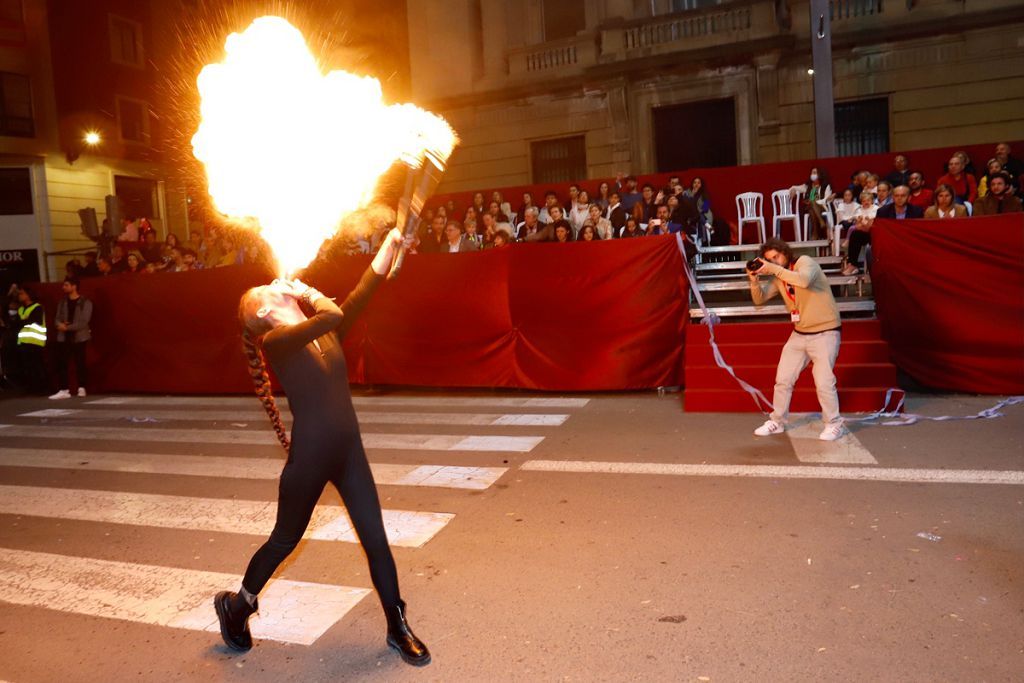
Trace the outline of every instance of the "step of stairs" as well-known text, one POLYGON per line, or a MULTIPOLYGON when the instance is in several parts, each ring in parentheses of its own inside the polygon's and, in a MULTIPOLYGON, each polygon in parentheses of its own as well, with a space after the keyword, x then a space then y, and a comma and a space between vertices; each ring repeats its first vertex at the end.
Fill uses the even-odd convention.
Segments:
MULTIPOLYGON (((881 337, 881 329, 877 319, 843 321, 841 350, 835 369, 839 389, 841 409, 845 412, 869 412, 882 407, 888 389, 897 386, 897 369, 891 362, 888 345, 881 337)), ((758 408, 753 400, 726 371, 716 366, 709 340, 709 327, 692 323, 687 329, 685 349, 684 408, 691 412, 756 412, 758 408)), ((763 392, 771 400, 776 366, 783 346, 794 329, 789 322, 728 323, 715 324, 714 333, 725 362, 731 365, 739 376, 763 392)), ((810 368, 806 368, 797 382, 791 408, 795 412, 820 412, 810 368)))

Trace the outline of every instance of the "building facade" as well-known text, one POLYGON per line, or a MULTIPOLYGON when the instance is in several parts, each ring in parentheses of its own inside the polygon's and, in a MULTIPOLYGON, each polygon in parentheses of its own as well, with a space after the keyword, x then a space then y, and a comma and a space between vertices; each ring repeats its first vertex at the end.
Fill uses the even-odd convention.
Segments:
MULTIPOLYGON (((453 156, 440 192, 597 177, 815 158, 810 3, 801 0, 425 0, 408 4, 412 85, 416 102, 446 116, 463 141, 453 156)), ((1024 126, 1024 4, 1015 0, 835 0, 830 3, 837 154, 846 155, 1017 139, 1024 126)))
POLYGON ((39 279, 52 280, 62 278, 64 262, 94 245, 83 233, 78 210, 95 208, 99 222, 106 216, 105 196, 117 196, 124 216, 149 219, 161 237, 172 230, 183 236, 189 230, 184 183, 173 179, 164 146, 166 136, 157 92, 158 70, 163 58, 152 27, 171 2, 161 4, 128 0, 2 0, 0 55, 4 107, 0 133, 0 252, 20 252, 25 260, 34 259, 39 279))

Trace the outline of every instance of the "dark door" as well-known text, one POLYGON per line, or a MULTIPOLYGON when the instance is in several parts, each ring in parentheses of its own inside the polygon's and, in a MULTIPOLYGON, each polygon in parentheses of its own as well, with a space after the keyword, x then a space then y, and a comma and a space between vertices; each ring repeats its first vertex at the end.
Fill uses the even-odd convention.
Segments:
POLYGON ((735 114, 734 99, 727 99, 701 101, 654 108, 652 112, 655 143, 657 172, 670 172, 693 168, 703 168, 733 166, 737 163, 735 114))

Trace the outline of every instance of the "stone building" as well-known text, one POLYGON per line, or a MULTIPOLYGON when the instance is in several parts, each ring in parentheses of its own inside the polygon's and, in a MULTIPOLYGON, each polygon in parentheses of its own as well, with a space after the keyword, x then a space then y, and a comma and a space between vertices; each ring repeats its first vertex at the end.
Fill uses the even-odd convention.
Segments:
MULTIPOLYGON (((415 102, 445 115, 462 137, 440 192, 648 172, 814 158, 814 142, 809 3, 795 0, 418 0, 408 3, 411 73, 415 102)), ((837 154, 846 155, 1017 139, 1024 128, 1024 3, 1014 0, 832 0, 831 7, 837 154)))

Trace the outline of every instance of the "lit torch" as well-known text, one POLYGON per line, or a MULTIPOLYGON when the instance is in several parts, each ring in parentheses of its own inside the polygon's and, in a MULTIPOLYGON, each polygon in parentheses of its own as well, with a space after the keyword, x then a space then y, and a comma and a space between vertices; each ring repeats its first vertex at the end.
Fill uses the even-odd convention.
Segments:
POLYGON ((416 217, 435 186, 457 139, 444 119, 411 105, 385 105, 379 81, 339 70, 323 73, 298 30, 280 17, 261 17, 242 33, 227 37, 224 61, 206 66, 199 75, 201 125, 193 138, 194 155, 204 164, 211 197, 219 211, 248 225, 255 223, 277 260, 279 278, 291 275, 311 262, 345 216, 371 203, 381 176, 398 160, 418 169, 437 168, 437 179, 418 181, 409 196, 400 227, 407 227, 409 215, 416 217))

